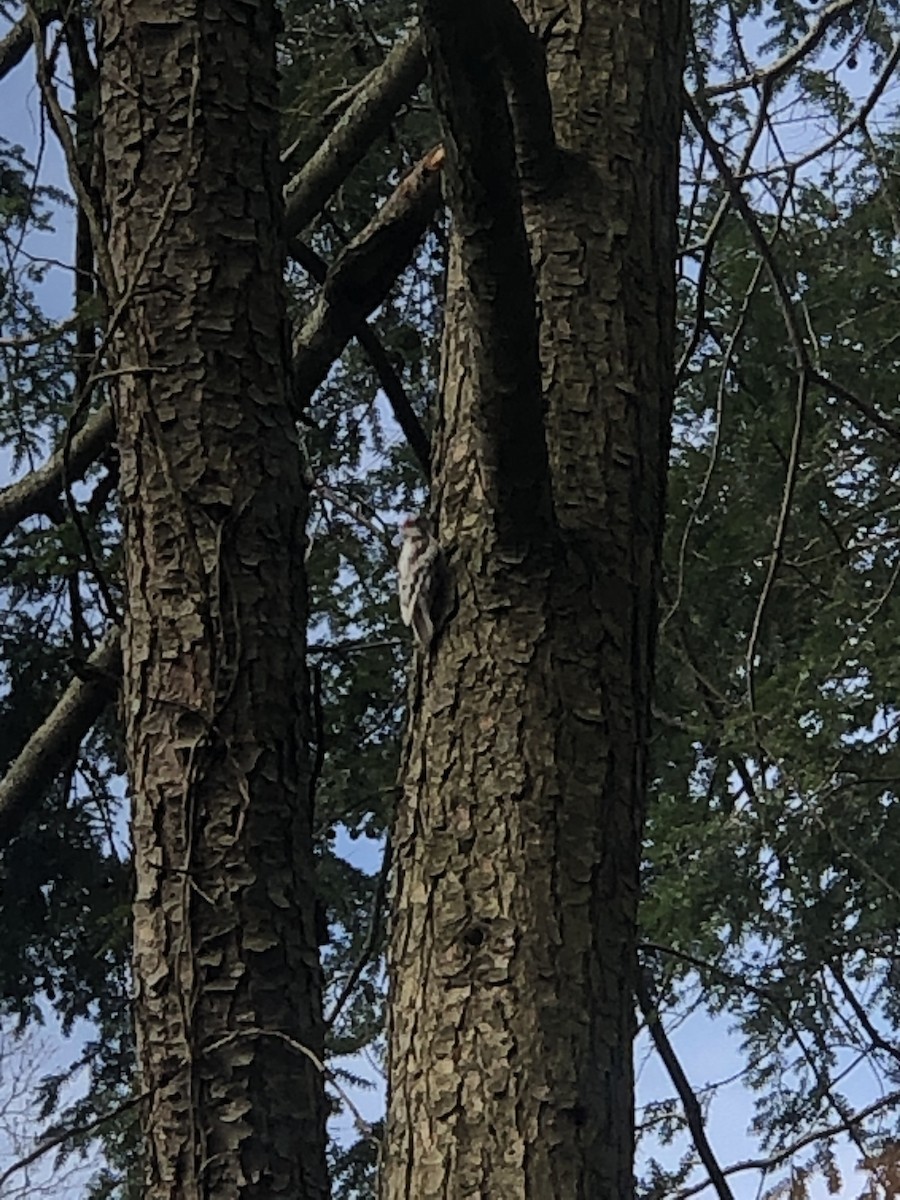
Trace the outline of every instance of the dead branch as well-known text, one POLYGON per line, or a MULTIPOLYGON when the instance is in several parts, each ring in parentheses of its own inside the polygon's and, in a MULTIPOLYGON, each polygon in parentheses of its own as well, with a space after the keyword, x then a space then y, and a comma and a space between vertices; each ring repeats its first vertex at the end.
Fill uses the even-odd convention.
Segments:
MULTIPOLYGON (((430 477, 430 462, 431 450, 428 436, 411 404, 399 375, 390 360, 378 336, 365 320, 361 320, 355 329, 356 339, 368 358, 389 403, 394 417, 401 429, 413 454, 420 466, 426 479, 430 477)), ((295 238, 289 245, 289 254, 319 283, 324 285, 328 276, 328 265, 314 250, 295 238)))
POLYGON ((440 199, 440 173, 444 157, 442 148, 438 147, 424 157, 402 182, 372 220, 338 257, 328 273, 320 298, 296 339, 294 370, 297 404, 303 408, 349 340, 369 314, 382 303, 398 275, 404 270, 434 213, 440 199))
POLYGON ((418 28, 411 30, 398 42, 379 67, 375 68, 358 87, 351 102, 328 136, 286 188, 286 229, 289 237, 296 236, 319 212, 367 151, 375 138, 389 123, 401 105, 416 91, 425 74, 424 46, 418 28))
POLYGON ((33 734, 0 781, 0 841, 5 842, 13 835, 32 804, 74 758, 82 741, 103 710, 116 694, 118 677, 121 671, 120 629, 112 625, 84 666, 83 677, 72 680, 49 715, 33 734))

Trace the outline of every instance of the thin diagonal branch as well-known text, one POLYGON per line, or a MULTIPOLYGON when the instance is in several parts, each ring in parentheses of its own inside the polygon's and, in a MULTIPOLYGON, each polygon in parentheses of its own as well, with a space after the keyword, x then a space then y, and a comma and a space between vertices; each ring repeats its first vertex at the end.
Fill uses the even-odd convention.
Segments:
POLYGON ((798 373, 797 394, 789 458, 773 542, 763 586, 757 602, 745 658, 748 704, 751 714, 755 714, 755 656, 764 617, 784 553, 786 534, 798 475, 809 388, 814 375, 814 365, 785 278, 778 266, 773 249, 733 173, 692 98, 685 93, 686 111, 707 149, 766 269, 776 294, 793 352, 798 373))
POLYGON ((900 1047, 884 1038, 870 1019, 867 1011, 849 985, 843 972, 837 964, 831 963, 829 969, 845 999, 852 1009, 856 1018, 868 1036, 873 1047, 881 1050, 892 1058, 896 1062, 900 1063, 900 1047))
POLYGON ((748 640, 745 661, 748 706, 752 714, 756 714, 755 687, 755 657, 764 618, 784 555, 788 525, 800 469, 800 456, 807 411, 810 376, 808 371, 802 370, 798 381, 789 457, 775 531, 764 581, 758 599, 748 640))
POLYGON ((366 966, 371 960, 380 943, 383 920, 383 910, 388 878, 390 873, 392 854, 390 840, 386 845, 371 904, 369 929, 360 954, 343 985, 339 994, 324 1021, 326 1029, 332 1028, 355 988, 366 966))
POLYGON ((639 1006, 651 1037, 682 1103, 690 1132, 699 1156, 709 1175, 709 1180, 720 1200, 734 1200, 733 1194, 726 1181, 721 1167, 707 1137, 702 1110, 696 1094, 682 1068, 660 1019, 656 1002, 652 999, 646 971, 639 970, 637 982, 637 997, 639 1006))

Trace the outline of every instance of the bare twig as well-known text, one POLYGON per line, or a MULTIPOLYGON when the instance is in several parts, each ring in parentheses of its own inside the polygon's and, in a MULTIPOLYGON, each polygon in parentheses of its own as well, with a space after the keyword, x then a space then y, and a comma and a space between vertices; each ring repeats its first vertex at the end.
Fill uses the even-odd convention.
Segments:
POLYGON ((789 456, 778 516, 764 583, 759 595, 748 640, 745 661, 748 706, 751 713, 755 714, 755 664, 756 650, 766 610, 784 554, 787 528, 800 468, 800 455, 810 380, 808 371, 803 370, 798 381, 794 420, 789 456))
POLYGON ((884 1038, 871 1021, 866 1010, 848 983, 842 970, 835 964, 829 964, 829 969, 844 997, 874 1047, 881 1050, 900 1064, 900 1047, 884 1038))
POLYGON ((385 849, 372 901, 369 929, 360 954, 325 1020, 325 1028, 332 1028, 354 990, 363 971, 370 961, 380 939, 382 924, 382 913, 391 863, 391 843, 388 839, 385 849))
POLYGON ((725 393, 730 365, 738 342, 743 333, 752 300, 755 295, 763 269, 761 260, 757 265, 746 291, 733 329, 730 334, 720 370, 716 396, 715 425, 706 468, 700 489, 686 519, 679 545, 675 576, 676 581, 674 598, 660 621, 659 636, 662 637, 669 622, 679 608, 683 596, 688 542, 695 522, 707 499, 719 457, 724 416, 725 393))
MULTIPOLYGON (((705 307, 707 283, 718 238, 724 227, 726 217, 733 205, 730 193, 725 194, 711 220, 701 242, 687 248, 686 253, 703 250, 697 277, 697 303, 693 329, 676 368, 676 385, 682 381, 705 328, 705 307)), ((738 170, 742 170, 748 166, 765 129, 768 118, 766 104, 760 101, 755 124, 745 144, 738 170)), ((701 137, 701 145, 704 156, 709 154, 707 141, 701 137)))
POLYGON ((747 696, 750 712, 755 713, 754 681, 755 677, 755 655, 764 616, 783 556, 788 522, 799 469, 799 461, 809 388, 815 371, 793 301, 768 239, 727 162, 721 148, 715 140, 691 97, 685 95, 685 107, 724 183, 735 207, 743 219, 749 235, 765 265, 777 297, 793 351, 798 373, 797 394, 790 452, 777 523, 765 579, 759 596, 750 634, 745 661, 747 674, 747 696))
POLYGON ((314 483, 311 488, 312 493, 317 495, 328 502, 334 508, 348 516, 354 521, 366 528, 376 539, 379 543, 390 550, 391 544, 391 537, 387 533, 384 527, 377 524, 364 514, 357 506, 349 504, 339 496, 335 492, 331 487, 322 483, 314 483))

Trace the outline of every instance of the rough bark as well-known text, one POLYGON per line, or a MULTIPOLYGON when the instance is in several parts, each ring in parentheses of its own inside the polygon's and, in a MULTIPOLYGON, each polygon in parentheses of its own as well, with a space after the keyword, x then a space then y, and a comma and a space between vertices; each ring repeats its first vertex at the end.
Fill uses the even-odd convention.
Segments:
MULTIPOLYGON (((424 74, 424 51, 420 32, 412 28, 398 42, 386 59, 363 80, 349 107, 307 163, 285 189, 288 200, 287 223, 289 231, 294 234, 314 219, 322 206, 350 174, 375 137, 384 130, 403 103, 415 92, 424 74)), ((83 430, 73 438, 67 457, 62 449, 51 456, 46 464, 6 489, 0 489, 0 543, 25 518, 43 510, 57 507, 64 476, 70 481, 79 479, 106 449, 112 434, 112 412, 106 405, 90 417, 83 430)), ((0 78, 21 60, 33 44, 33 25, 23 18, 0 44, 0 78)), ((424 215, 428 189, 416 188, 406 194, 409 203, 424 215)), ((410 224, 396 205, 393 214, 408 232, 410 224)), ((375 217, 373 224, 382 239, 388 228, 375 217)), ((431 194, 436 205, 437 179, 431 194)), ((52 17, 41 15, 42 26, 52 17)), ((393 280, 384 282, 385 291, 393 280)))
MULTIPOLYGON (((500 185, 479 145, 478 114, 504 68, 487 4, 426 0, 422 12, 446 142, 457 250, 449 272, 442 414, 432 497, 456 587, 456 605, 431 660, 419 668, 395 839, 389 1111, 384 1196, 389 1200, 491 1196, 493 1200, 626 1200, 633 1192, 633 1003, 636 916, 659 559, 673 376, 675 211, 684 5, 656 0, 521 5, 533 30, 554 24, 548 47, 548 74, 561 167, 550 191, 526 193, 523 210, 538 301, 541 419, 537 430, 528 380, 518 424, 512 404, 498 405, 496 383, 504 327, 529 352, 517 300, 507 302, 483 245, 493 237, 511 240, 515 221, 485 202, 500 185), (534 513, 514 503, 515 463, 524 454, 532 467, 534 513), (540 471, 545 469, 553 501, 544 510, 540 471), (495 305, 493 346, 484 316, 486 303, 495 305)), ((508 145, 526 136, 526 122, 503 118, 494 98, 496 169, 508 173, 508 145)))
MULTIPOLYGON (((440 203, 441 148, 435 148, 404 178, 378 212, 328 269, 314 272, 323 284, 323 297, 298 336, 293 371, 292 401, 295 417, 300 415, 351 337, 356 335, 374 359, 380 351, 365 323, 365 317, 383 301, 399 274, 406 268, 440 203)), ((0 492, 0 545, 21 521, 40 512, 57 513, 62 486, 81 478, 106 450, 113 436, 113 410, 106 404, 89 416, 82 428, 41 466, 0 492)), ((427 474, 428 466, 427 441, 411 419, 400 422, 427 474)), ((308 270, 312 261, 301 243, 292 238, 288 251, 308 270)), ((391 369, 380 355, 379 364, 382 375, 391 369)), ((382 383, 390 395, 391 382, 382 383)))
POLYGON ((322 1057, 320 978, 315 932, 305 667, 304 491, 288 401, 275 60, 276 9, 273 0, 212 0, 200 6, 180 0, 100 0, 103 134, 106 192, 117 298, 125 298, 117 339, 115 412, 120 456, 127 614, 123 645, 126 739, 134 810, 136 1023, 141 1084, 150 1091, 145 1114, 148 1200, 324 1198, 324 1079, 303 1050, 322 1057))

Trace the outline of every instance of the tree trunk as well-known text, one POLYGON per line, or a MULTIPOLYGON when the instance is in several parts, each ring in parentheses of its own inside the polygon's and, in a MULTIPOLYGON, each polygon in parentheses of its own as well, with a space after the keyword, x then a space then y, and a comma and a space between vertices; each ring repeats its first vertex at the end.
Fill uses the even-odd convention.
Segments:
POLYGON ((111 258, 117 295, 111 297, 127 599, 124 641, 125 711, 137 880, 134 959, 138 1056, 146 1103, 147 1200, 325 1198, 323 1078, 306 1051, 321 1059, 323 1035, 314 914, 306 686, 304 536, 306 498, 289 410, 275 55, 275 0, 197 5, 179 0, 99 0, 103 138, 111 258))
POLYGON ((665 0, 605 3, 524 5, 531 28, 547 29, 554 134, 539 130, 542 98, 520 69, 534 61, 535 40, 522 56, 502 2, 428 0, 422 7, 434 84, 443 117, 455 234, 448 285, 442 419, 432 496, 456 591, 452 614, 416 688, 395 843, 389 1110, 385 1198, 403 1200, 488 1195, 494 1200, 623 1200, 633 1193, 633 998, 636 922, 657 588, 673 378, 674 259, 683 5, 665 0), (515 260, 520 232, 529 247, 535 282, 516 280, 498 245, 515 260), (540 324, 520 309, 536 292, 540 324), (509 197, 517 169, 522 186, 518 212, 509 197), (492 71, 503 82, 503 104, 487 82, 492 71), (541 169, 540 158, 554 152, 552 170, 541 169))

